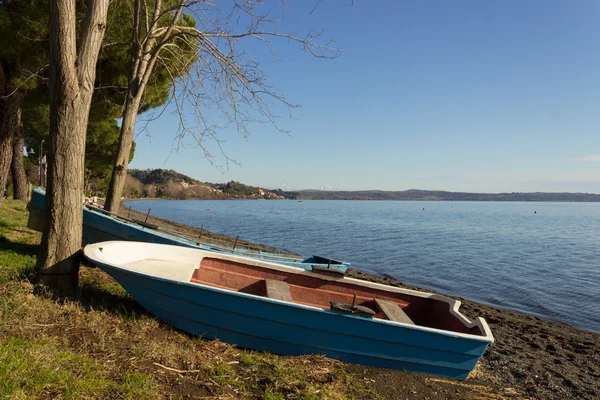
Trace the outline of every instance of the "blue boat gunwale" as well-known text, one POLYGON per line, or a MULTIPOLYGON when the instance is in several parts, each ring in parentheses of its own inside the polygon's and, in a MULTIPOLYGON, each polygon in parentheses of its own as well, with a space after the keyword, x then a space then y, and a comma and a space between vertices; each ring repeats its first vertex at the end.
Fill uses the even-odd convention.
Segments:
MULTIPOLYGON (((317 307, 280 300, 232 290, 193 282, 171 279, 135 271, 100 261, 91 253, 97 248, 113 244, 122 243, 122 241, 108 241, 87 245, 84 250, 85 258, 97 265, 109 269, 117 270, 123 273, 178 285, 196 288, 252 300, 273 303, 332 315, 375 323, 396 326, 400 325, 407 329, 438 334, 452 338, 460 338, 489 344, 494 342, 494 337, 487 323, 482 317, 478 317, 471 321, 459 311, 461 301, 437 294, 396 287, 342 276, 333 276, 318 274, 320 279, 334 281, 342 281, 361 285, 370 288, 383 290, 446 302, 449 306, 449 312, 457 318, 468 328, 479 327, 481 335, 457 332, 381 319, 369 319, 349 314, 341 314, 317 307)), ((315 273, 290 266, 236 255, 221 253, 213 253, 203 250, 189 248, 163 244, 151 244, 144 242, 136 242, 128 241, 132 245, 145 245, 169 247, 177 251, 183 250, 206 253, 199 259, 198 268, 203 258, 218 258, 287 272, 299 275, 315 276, 315 273)), ((96 255, 102 255, 96 251, 96 255)))
MULTIPOLYGON (((315 266, 327 267, 344 274, 351 263, 314 255, 307 258, 297 255, 289 255, 266 251, 247 249, 242 247, 229 249, 221 244, 194 240, 171 231, 165 231, 159 228, 150 228, 140 223, 104 210, 92 204, 83 203, 84 219, 84 246, 86 235, 86 227, 106 235, 106 231, 98 227, 93 221, 107 221, 111 224, 115 224, 125 232, 128 230, 146 235, 163 239, 168 242, 159 241, 160 244, 180 245, 185 247, 228 254, 232 254, 253 259, 270 260, 288 265, 292 265, 298 268, 309 269, 315 266), (92 224, 85 224, 87 214, 91 219, 92 224), (324 260, 329 260, 330 264, 322 264, 324 260)), ((31 218, 34 211, 42 212, 41 218, 45 218, 43 211, 45 207, 45 190, 37 186, 33 191, 28 225, 31 229, 42 231, 43 227, 37 225, 42 222, 31 218)), ((131 240, 131 235, 127 238, 110 235, 120 240, 131 240)), ((138 236, 134 241, 147 241, 138 236)), ((154 239, 148 242, 155 243, 154 239)))
MULTIPOLYGON (((112 222, 127 228, 149 233, 169 240, 174 240, 186 244, 185 248, 189 248, 204 251, 214 251, 219 254, 230 254, 217 246, 209 243, 200 243, 184 237, 176 236, 170 233, 145 227, 140 225, 136 225, 106 215, 93 208, 88 207, 85 211, 89 211, 102 218, 108 218, 112 222)), ((256 251, 256 253, 260 258, 258 259, 270 262, 266 260, 270 259, 284 261, 288 260, 299 264, 303 263, 303 258, 299 257, 295 257, 266 252, 256 251)), ((238 253, 239 249, 236 249, 236 253, 231 253, 238 257, 250 260, 257 259, 252 256, 252 250, 246 252, 241 249, 244 252, 238 253)), ((136 243, 150 243, 148 242, 144 242, 130 241, 136 243)), ((160 243, 154 243, 157 244, 172 246, 171 245, 160 243)), ((342 264, 346 265, 350 264, 342 264)))

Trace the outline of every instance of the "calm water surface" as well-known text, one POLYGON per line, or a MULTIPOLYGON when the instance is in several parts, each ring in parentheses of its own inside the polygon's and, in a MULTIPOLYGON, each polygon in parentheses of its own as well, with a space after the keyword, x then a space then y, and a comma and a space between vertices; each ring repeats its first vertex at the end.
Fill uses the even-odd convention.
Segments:
POLYGON ((600 333, 600 203, 442 202, 348 201, 275 201, 145 200, 126 203, 136 210, 145 212, 151 207, 153 215, 209 230, 305 255, 317 254, 352 262, 353 268, 376 274, 387 273, 404 282, 454 295, 559 321, 600 333))

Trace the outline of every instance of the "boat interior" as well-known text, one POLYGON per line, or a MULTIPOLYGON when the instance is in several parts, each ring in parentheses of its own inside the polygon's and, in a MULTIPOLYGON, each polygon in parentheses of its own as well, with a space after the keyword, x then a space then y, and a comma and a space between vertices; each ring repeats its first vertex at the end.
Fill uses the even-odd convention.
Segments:
POLYGON ((461 333, 484 336, 479 326, 469 326, 451 310, 451 303, 426 295, 421 296, 373 287, 352 279, 329 276, 325 274, 304 272, 291 272, 286 270, 270 269, 218 258, 204 257, 193 273, 190 282, 294 303, 339 312, 349 313, 370 318, 385 320, 461 333))

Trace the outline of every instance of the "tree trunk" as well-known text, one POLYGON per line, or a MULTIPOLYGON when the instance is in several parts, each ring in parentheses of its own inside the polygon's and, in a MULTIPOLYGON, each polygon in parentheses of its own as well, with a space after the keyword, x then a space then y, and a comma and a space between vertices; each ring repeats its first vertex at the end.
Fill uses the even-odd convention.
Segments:
POLYGON ((121 127, 119 143, 119 148, 115 164, 113 169, 104 207, 107 211, 118 212, 121 200, 123 189, 125 184, 133 139, 138 110, 140 102, 139 97, 134 97, 128 94, 125 107, 124 116, 121 127))
POLYGON ((9 80, 5 76, 3 67, 0 62, 0 206, 4 198, 4 189, 5 189, 12 159, 12 153, 13 149, 12 145, 13 133, 16 118, 15 114, 18 109, 18 105, 13 96, 6 98, 2 97, 10 93, 10 85, 5 81, 9 80))
POLYGON ((39 281, 60 290, 71 290, 78 284, 78 271, 81 258, 82 230, 82 200, 84 177, 84 159, 86 131, 96 72, 96 63, 105 28, 108 0, 88 0, 85 18, 82 25, 79 52, 76 47, 76 0, 50 0, 50 74, 49 78, 50 98, 50 128, 46 201, 46 220, 37 267, 39 281))
POLYGON ((12 138, 9 131, 5 128, 6 118, 5 106, 6 104, 0 104, 0 117, 2 126, 0 128, 0 206, 2 205, 4 197, 4 191, 6 187, 8 175, 12 158, 12 138))
MULTIPOLYGON (((142 25, 145 18, 141 17, 143 8, 140 0, 135 0, 134 5, 134 11, 133 32, 131 52, 131 69, 128 90, 119 139, 119 149, 113 169, 105 203, 105 209, 114 212, 118 212, 126 179, 138 110, 148 81, 155 68, 160 48, 169 38, 186 4, 186 0, 177 0, 177 6, 171 9, 173 13, 171 22, 163 33, 157 34, 159 18, 165 11, 161 9, 161 2, 156 3, 151 25, 144 40, 140 44, 140 35, 144 30, 142 25)), ((147 17, 146 13, 146 24, 148 24, 147 17)))
POLYGON ((24 142, 22 134, 21 119, 21 109, 19 108, 17 112, 17 125, 13 137, 13 150, 11 170, 12 170, 13 186, 13 198, 27 201, 27 180, 23 160, 24 142))

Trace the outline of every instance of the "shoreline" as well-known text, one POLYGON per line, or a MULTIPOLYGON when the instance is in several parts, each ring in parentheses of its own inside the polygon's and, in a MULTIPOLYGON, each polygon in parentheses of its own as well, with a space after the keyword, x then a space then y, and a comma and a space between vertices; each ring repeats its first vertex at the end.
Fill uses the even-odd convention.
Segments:
POLYGON ((593 204, 600 203, 600 200, 492 200, 474 199, 470 200, 452 199, 386 199, 364 198, 310 198, 288 199, 243 198, 188 198, 184 199, 170 198, 152 198, 124 198, 121 202, 129 202, 150 200, 155 201, 186 201, 190 200, 203 201, 238 201, 242 200, 249 201, 289 201, 293 202, 316 201, 364 201, 383 202, 387 201, 394 202, 450 202, 473 203, 549 203, 553 204, 560 203, 566 203, 593 204))
MULTIPOLYGON (((600 398, 600 334, 542 318, 438 293, 461 301, 460 311, 469 318, 482 317, 487 321, 496 340, 486 351, 473 374, 464 382, 449 381, 425 375, 347 364, 347 368, 355 378, 372 381, 374 391, 385 398, 395 398, 401 396, 436 398, 476 398, 499 396, 503 398, 535 397, 563 399, 568 398, 600 398), (398 388, 411 389, 405 393, 398 388), (438 397, 431 394, 438 393, 438 397)), ((148 222, 166 228, 180 230, 189 234, 204 234, 203 238, 212 238, 234 242, 235 238, 209 232, 183 224, 149 215, 148 222)), ((390 277, 381 277, 350 269, 348 276, 380 283, 422 291, 435 292, 403 283, 390 277)), ((263 244, 255 244, 238 239, 238 245, 249 248, 256 248, 290 254, 263 244)), ((145 214, 131 209, 132 217, 145 219, 145 214)), ((129 208, 121 205, 120 214, 129 213, 129 208)))

